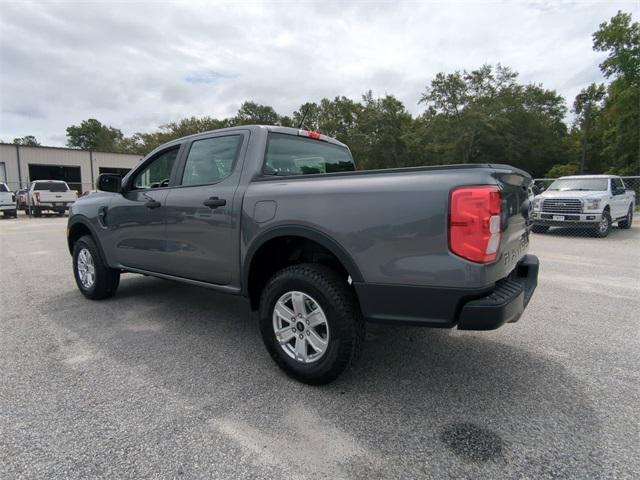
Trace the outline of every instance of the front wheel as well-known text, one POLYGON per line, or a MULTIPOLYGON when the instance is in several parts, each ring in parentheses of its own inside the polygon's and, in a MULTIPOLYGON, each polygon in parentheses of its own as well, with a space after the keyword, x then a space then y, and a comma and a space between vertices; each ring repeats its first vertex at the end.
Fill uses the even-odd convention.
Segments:
POLYGON ((120 277, 120 271, 115 269, 110 268, 105 264, 95 243, 91 236, 87 235, 82 237, 75 243, 73 251, 73 268, 75 280, 79 289, 84 296, 90 299, 97 300, 107 298, 113 296, 118 288, 120 277))
POLYGON ((618 227, 621 229, 630 229, 633 221, 633 206, 632 204, 629 208, 627 215, 624 220, 622 220, 618 221, 618 227))
POLYGON ((610 232, 612 224, 611 217, 609 211, 604 210, 602 217, 600 221, 595 228, 595 236, 599 238, 603 238, 607 237, 610 232))
POLYGON ((328 267, 317 264, 301 264, 286 268, 275 274, 262 292, 260 304, 260 329, 265 346, 276 363, 291 377, 304 383, 317 385, 329 383, 347 369, 358 356, 362 346, 365 328, 355 294, 344 278, 328 267))

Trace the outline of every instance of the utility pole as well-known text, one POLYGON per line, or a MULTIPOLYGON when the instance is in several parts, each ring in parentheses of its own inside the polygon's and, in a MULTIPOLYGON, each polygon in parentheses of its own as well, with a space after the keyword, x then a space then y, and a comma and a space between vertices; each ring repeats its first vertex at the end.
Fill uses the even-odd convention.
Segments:
POLYGON ((587 139, 589 131, 590 114, 591 106, 591 101, 588 101, 585 106, 585 117, 583 123, 582 153, 580 164, 580 169, 579 173, 584 175, 584 170, 586 161, 587 149, 587 139))

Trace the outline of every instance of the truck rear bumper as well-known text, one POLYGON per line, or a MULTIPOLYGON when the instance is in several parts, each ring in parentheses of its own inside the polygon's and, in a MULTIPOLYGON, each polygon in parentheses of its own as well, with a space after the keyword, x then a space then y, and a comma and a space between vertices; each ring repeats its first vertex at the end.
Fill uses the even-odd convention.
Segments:
POLYGON ((496 283, 495 289, 488 295, 482 298, 470 301, 463 306, 458 321, 458 328, 462 330, 490 330, 495 329, 506 323, 512 323, 518 321, 536 289, 539 266, 539 261, 537 257, 532 255, 526 255, 519 263, 513 273, 508 277, 496 283))
POLYGON ((450 328, 456 326, 465 330, 489 330, 497 328, 506 323, 515 322, 519 319, 530 300, 537 285, 538 268, 539 262, 535 255, 525 255, 508 277, 499 281, 492 287, 480 289, 463 289, 354 283, 364 318, 372 322, 450 328))

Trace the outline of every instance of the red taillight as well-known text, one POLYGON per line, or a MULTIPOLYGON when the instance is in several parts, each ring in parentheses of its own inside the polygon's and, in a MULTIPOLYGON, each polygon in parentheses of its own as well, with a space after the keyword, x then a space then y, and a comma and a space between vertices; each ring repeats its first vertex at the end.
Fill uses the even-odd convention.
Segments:
POLYGON ((319 132, 303 130, 298 130, 298 135, 301 136, 305 136, 314 139, 321 139, 321 135, 319 132))
POLYGON ((487 263, 495 260, 500 241, 501 223, 501 195, 498 186, 474 186, 460 187, 453 190, 450 195, 449 226, 449 247, 453 253, 474 262, 487 263))
POLYGON ((40 192, 37 192, 37 190, 34 194, 36 203, 40 203, 40 192))

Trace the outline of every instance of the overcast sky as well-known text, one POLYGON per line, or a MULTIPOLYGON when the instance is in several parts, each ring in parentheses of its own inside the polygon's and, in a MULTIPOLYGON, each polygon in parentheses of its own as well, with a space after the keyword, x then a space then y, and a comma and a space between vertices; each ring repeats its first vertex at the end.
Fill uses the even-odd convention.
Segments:
POLYGON ((72 2, 54 3, 0 2, 0 139, 6 141, 32 133, 44 144, 65 145, 65 127, 92 117, 128 133, 152 130, 164 123, 193 115, 232 116, 245 99, 271 105, 281 114, 291 114, 302 102, 343 95, 356 99, 369 88, 377 95, 395 94, 414 115, 423 110, 417 103, 422 91, 437 72, 476 68, 484 63, 501 63, 519 71, 523 81, 541 83, 560 92, 571 104, 576 93, 591 82, 604 81, 597 66, 603 56, 592 51, 592 33, 620 9, 638 16, 638 2, 493 2, 393 3, 371 2, 303 2, 167 3, 72 2))

